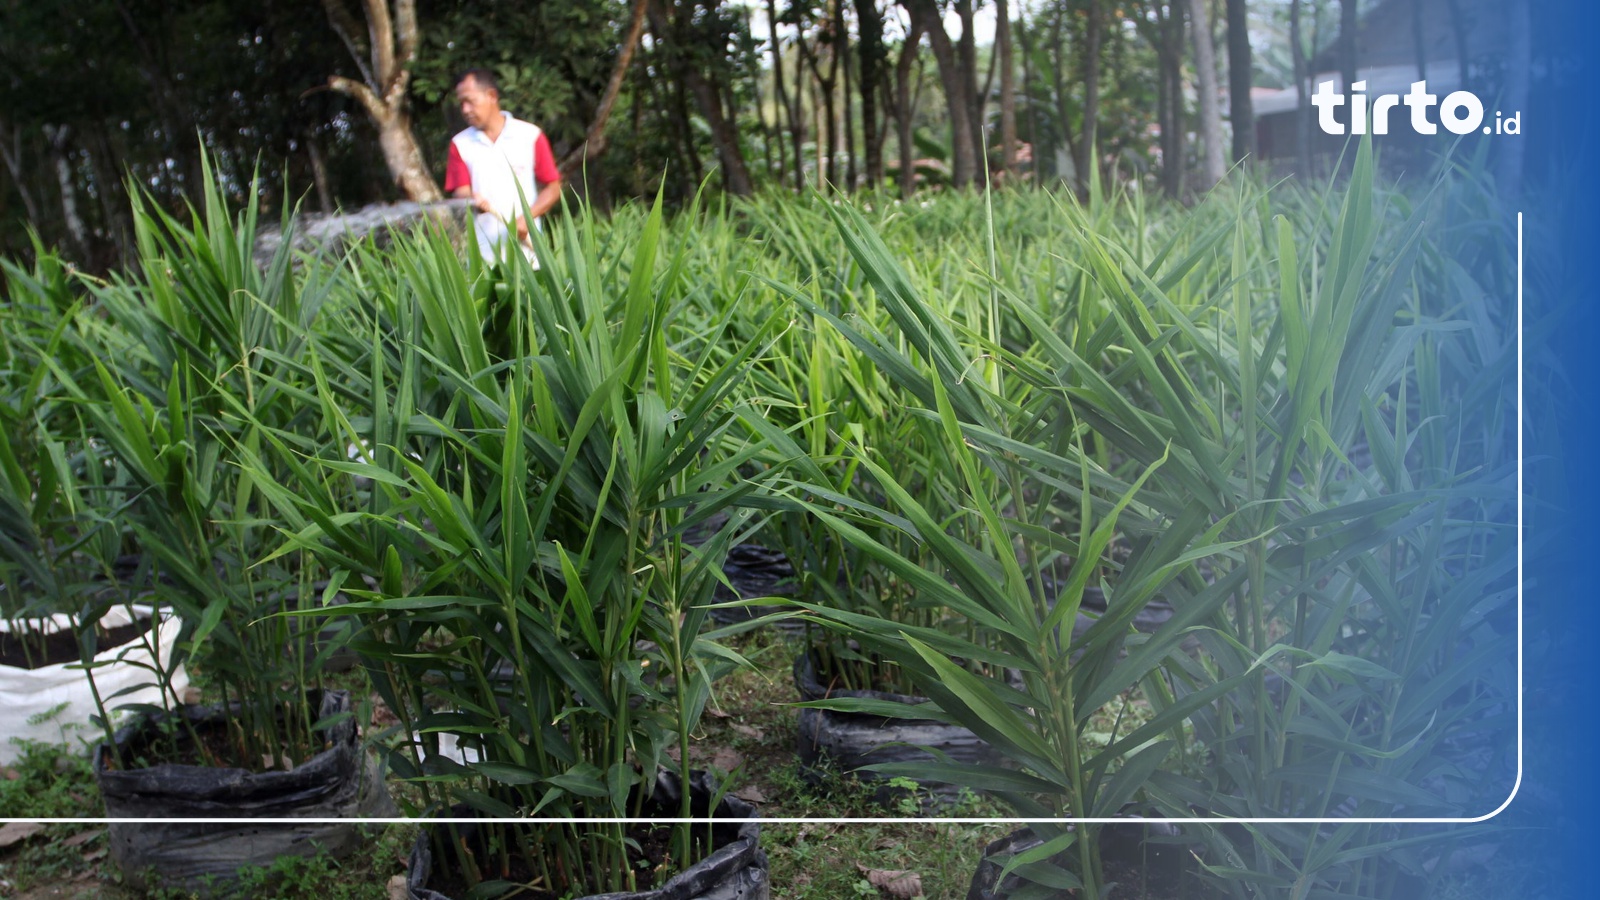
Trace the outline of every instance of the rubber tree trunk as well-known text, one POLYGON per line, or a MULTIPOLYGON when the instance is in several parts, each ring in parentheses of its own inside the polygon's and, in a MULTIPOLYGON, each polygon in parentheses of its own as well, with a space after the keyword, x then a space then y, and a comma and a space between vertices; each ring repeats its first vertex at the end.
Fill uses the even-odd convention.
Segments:
POLYGON ((47 124, 43 127, 60 195, 64 223, 69 237, 77 250, 84 255, 88 253, 88 230, 78 208, 76 183, 67 154, 67 146, 71 136, 71 126, 47 124))
POLYGON ((1209 17, 1209 0, 1188 0, 1197 82, 1199 120, 1199 137, 1203 151, 1200 190, 1208 190, 1222 179, 1226 172, 1225 154, 1222 144, 1222 133, 1215 51, 1209 17))
POLYGON ((1079 144, 1078 177, 1081 185, 1086 191, 1090 181, 1091 166, 1098 167, 1097 126, 1099 99, 1100 52, 1102 40, 1103 14, 1099 0, 1089 0, 1087 11, 1087 21, 1085 34, 1084 71, 1085 98, 1083 116, 1082 137, 1079 144))
POLYGON ((812 74, 813 114, 818 118, 816 132, 820 141, 817 146, 818 174, 822 187, 830 192, 838 187, 836 166, 838 140, 835 104, 840 49, 838 43, 838 24, 830 7, 828 20, 822 23, 817 41, 809 46, 802 44, 801 49, 804 62, 812 74), (825 46, 829 54, 827 61, 821 59, 821 51, 825 46))
POLYGON ((322 0, 330 23, 346 46, 362 74, 361 81, 336 75, 329 78, 328 88, 359 101, 378 129, 381 152, 394 182, 409 200, 424 202, 440 200, 444 196, 428 170, 412 130, 412 122, 407 103, 407 92, 420 36, 414 0, 393 0, 392 6, 387 0, 365 0, 363 8, 367 26, 364 35, 342 0, 322 0))
MULTIPOLYGON (((1051 84, 1058 126, 1056 132, 1060 137, 1067 158, 1075 168, 1071 173, 1055 171, 1056 177, 1065 179, 1070 175, 1075 187, 1079 180, 1085 155, 1080 152, 1078 143, 1074 141, 1071 125, 1070 104, 1066 84, 1066 64, 1063 59, 1064 42, 1062 32, 1065 15, 1058 5, 1052 17, 1049 32, 1049 55, 1051 67, 1051 84)), ((1052 148, 1053 156, 1058 148, 1052 148)))
POLYGON ((974 179, 978 177, 987 166, 987 149, 984 131, 983 100, 979 96, 977 84, 977 60, 973 0, 955 0, 954 8, 962 24, 962 32, 956 43, 956 48, 967 118, 973 133, 972 138, 976 151, 974 179))
MULTIPOLYGON (((1418 68, 1418 79, 1425 81, 1427 77, 1427 67, 1426 38, 1423 13, 1422 9, 1424 0, 1410 0, 1413 46, 1418 68)), ((1300 0, 1294 0, 1297 6, 1300 0)))
POLYGON ((969 74, 962 69, 958 61, 956 50, 945 29, 936 4, 931 0, 909 0, 908 8, 919 21, 921 29, 928 35, 946 97, 952 134, 952 183, 958 190, 972 185, 976 175, 976 151, 973 138, 973 124, 969 115, 970 107, 966 100, 967 90, 963 85, 969 74))
POLYGON ((1017 137, 1013 50, 1008 0, 996 0, 996 37, 998 64, 1000 68, 1000 123, 1003 169, 1009 175, 1016 168, 1017 137))
POLYGON ((671 26, 682 21, 683 11, 673 4, 676 15, 671 23, 663 10, 664 0, 649 3, 648 12, 652 28, 657 35, 665 35, 679 46, 668 48, 668 59, 678 78, 693 98, 697 109, 710 127, 712 142, 720 164, 724 187, 731 194, 745 196, 753 194, 753 185, 742 154, 735 124, 724 115, 717 85, 695 66, 691 64, 682 49, 682 33, 671 26))
POLYGON ((1141 22, 1140 29, 1147 37, 1156 53, 1158 64, 1158 119, 1162 154, 1161 185, 1169 197, 1178 198, 1182 195, 1184 170, 1183 127, 1183 95, 1181 77, 1184 21, 1182 3, 1151 3, 1153 21, 1141 22))
POLYGON ((854 191, 858 182, 858 158, 855 140, 853 86, 860 77, 852 78, 852 58, 849 52, 849 28, 843 24, 842 1, 837 7, 842 45, 838 49, 840 62, 838 66, 843 78, 841 97, 842 106, 841 117, 841 128, 843 132, 846 158, 846 184, 848 190, 854 191))
POLYGON ((1459 0, 1447 0, 1452 31, 1457 51, 1459 85, 1462 90, 1471 90, 1468 41, 1468 27, 1460 5, 1459 0))
POLYGON ((579 170, 585 162, 602 154, 608 145, 606 126, 630 67, 643 32, 646 9, 651 0, 635 0, 626 34, 608 83, 585 137, 583 144, 571 151, 559 164, 564 177, 568 177, 579 170))
POLYGON ((1292 0, 1289 19, 1291 52, 1297 97, 1295 120, 1297 174, 1304 179, 1312 176, 1311 148, 1312 132, 1311 106, 1309 96, 1309 64, 1304 49, 1301 14, 1303 7, 1302 0, 1292 0))
MULTIPOLYGON (((790 108, 785 82, 780 39, 778 33, 778 18, 775 0, 767 0, 766 5, 774 87, 779 117, 775 130, 781 131, 786 123, 793 138, 796 149, 794 156, 795 187, 797 191, 803 188, 800 172, 802 168, 798 151, 799 139, 795 135, 795 116, 790 108)), ((790 168, 786 148, 780 139, 778 148, 780 168, 786 171, 790 168)))
POLYGON ((883 43, 884 20, 877 0, 856 0, 859 40, 859 89, 861 100, 861 118, 863 125, 863 148, 866 184, 870 188, 878 187, 883 177, 883 134, 878 125, 880 114, 877 100, 884 81, 885 49, 883 43))
POLYGON ((1226 0, 1228 43, 1228 58, 1233 162, 1239 163, 1252 156, 1255 150, 1255 125, 1250 92, 1252 81, 1252 56, 1248 31, 1248 14, 1246 0, 1226 0))
POLYGON ((790 134, 795 164, 795 182, 797 191, 802 192, 806 189, 805 162, 803 151, 806 132, 804 109, 805 68, 803 61, 806 51, 806 45, 803 29, 796 27, 796 52, 800 54, 800 59, 792 65, 794 80, 791 93, 792 105, 788 110, 790 125, 790 134))
POLYGON ((14 130, 9 129, 3 119, 0 119, 0 159, 4 164, 21 198, 29 220, 38 227, 42 221, 39 208, 33 194, 24 178, 24 167, 22 157, 22 145, 20 129, 14 130))
POLYGON ((1358 0, 1340 0, 1340 28, 1338 42, 1338 53, 1344 89, 1347 93, 1358 78, 1357 40, 1358 22, 1358 0))
POLYGON ((895 78, 896 106, 894 113, 896 121, 899 165, 899 186, 902 197, 908 198, 915 192, 915 180, 913 122, 915 107, 911 89, 912 69, 917 60, 922 31, 920 18, 913 14, 905 43, 896 62, 895 78))

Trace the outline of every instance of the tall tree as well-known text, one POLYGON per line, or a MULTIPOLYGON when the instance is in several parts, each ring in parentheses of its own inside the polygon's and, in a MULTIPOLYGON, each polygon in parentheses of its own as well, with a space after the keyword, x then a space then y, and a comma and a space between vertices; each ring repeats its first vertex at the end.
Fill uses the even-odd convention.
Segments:
POLYGON ((696 13, 700 4, 689 0, 651 0, 647 12, 653 32, 668 41, 667 56, 670 70, 692 97, 699 112, 710 127, 710 136, 720 164, 724 188, 731 194, 746 196, 753 193, 753 185, 742 153, 736 124, 724 114, 718 82, 700 68, 698 56, 706 53, 719 59, 725 58, 726 33, 716 34, 720 0, 705 0, 703 17, 696 13))
POLYGON ((1181 76, 1183 53, 1184 13, 1182 3, 1151 0, 1133 16, 1136 28, 1149 42, 1156 53, 1158 68, 1158 118, 1162 164, 1160 176, 1161 185, 1168 196, 1176 198, 1182 195, 1184 176, 1184 101, 1181 76))
POLYGON ((345 45, 361 73, 360 81, 337 75, 330 76, 326 86, 359 102, 377 127, 381 150, 393 179, 409 199, 420 202, 443 199, 441 191, 429 172, 412 130, 412 120, 406 96, 420 36, 414 0, 393 0, 393 10, 387 0, 362 0, 368 35, 364 38, 344 0, 322 0, 331 25, 345 45))
POLYGON ((1199 115, 1199 138, 1203 146, 1202 168, 1203 188, 1208 189, 1223 178, 1226 171, 1225 156, 1222 144, 1222 131, 1214 47, 1209 15, 1209 0, 1188 0, 1196 72, 1199 115))
POLYGON ((1230 118, 1232 126, 1232 155, 1235 163, 1242 162, 1255 152, 1255 125, 1250 92, 1253 80, 1252 55, 1248 29, 1248 12, 1246 0, 1226 0, 1230 107, 1230 118))
POLYGON ((634 0, 628 28, 607 86, 582 144, 572 150, 561 160, 560 167, 564 177, 570 177, 587 161, 600 155, 607 148, 606 126, 629 70, 644 28, 646 9, 651 0, 634 0))
MULTIPOLYGON (((793 137, 795 185, 797 191, 803 189, 802 165, 799 155, 800 140, 796 132, 796 117, 790 107, 786 88, 780 38, 778 31, 779 23, 775 0, 766 0, 766 5, 774 90, 780 122, 786 122, 793 137)), ((780 168, 788 169, 785 148, 780 140, 779 145, 780 168)))
POLYGON ((1423 7, 1424 0, 1410 0, 1413 46, 1418 68, 1418 79, 1425 81, 1427 77, 1427 56, 1426 37, 1424 24, 1423 7))
POLYGON ((1078 175, 1081 184, 1087 186, 1090 178, 1091 166, 1098 167, 1098 122, 1100 95, 1100 62, 1104 11, 1099 0, 1088 0, 1086 12, 1087 17, 1084 36, 1083 67, 1084 99, 1082 136, 1079 143, 1078 175))
POLYGON ((1311 119, 1312 113, 1309 97, 1309 57, 1304 45, 1302 23, 1303 0, 1291 0, 1289 13, 1290 47, 1297 98, 1295 121, 1297 172, 1303 179, 1311 176, 1311 119))
POLYGON ((980 99, 977 83, 977 62, 974 0, 954 0, 954 9, 962 25, 962 32, 956 43, 958 67, 961 74, 960 81, 966 118, 973 132, 972 139, 976 149, 975 166, 987 167, 987 150, 984 129, 984 118, 983 109, 986 96, 980 99))
POLYGON ((1459 0, 1446 0, 1454 41, 1456 45, 1459 83, 1461 90, 1471 90, 1470 75, 1468 33, 1468 24, 1462 10, 1459 0))
POLYGON ((952 136, 952 182, 957 189, 973 185, 977 172, 977 150, 974 140, 975 129, 970 115, 971 73, 960 65, 956 49, 945 28, 934 0, 906 0, 906 6, 914 21, 914 27, 928 35, 946 97, 952 136))
POLYGON ((1012 173, 1016 166, 1017 139, 1014 67, 1012 47, 1011 22, 1007 0, 996 0, 996 39, 998 63, 1000 70, 1000 123, 1003 169, 1008 174, 1012 173))
POLYGON ((883 176, 883 132, 878 125, 880 116, 877 99, 884 86, 886 52, 883 41, 884 22, 883 13, 876 0, 856 0, 855 5, 858 23, 859 41, 859 89, 861 101, 866 182, 869 188, 878 186, 883 176))
POLYGON ((1338 42, 1338 53, 1341 75, 1345 91, 1348 92, 1358 77, 1357 41, 1359 0, 1340 0, 1340 26, 1338 42))
POLYGON ((920 16, 912 14, 905 39, 895 64, 895 100, 893 112, 896 122, 899 165, 899 186, 902 197, 908 197, 915 191, 915 178, 913 125, 916 103, 912 90, 912 71, 920 56, 919 52, 922 33, 920 16))

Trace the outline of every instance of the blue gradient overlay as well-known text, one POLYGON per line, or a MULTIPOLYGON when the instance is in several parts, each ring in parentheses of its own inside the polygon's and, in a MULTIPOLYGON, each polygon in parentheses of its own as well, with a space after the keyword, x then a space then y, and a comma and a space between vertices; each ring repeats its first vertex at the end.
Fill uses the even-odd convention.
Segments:
POLYGON ((1527 557, 1525 575, 1525 623, 1528 652, 1525 674, 1525 771, 1521 793, 1499 823, 1527 827, 1530 839, 1511 842, 1524 862, 1547 873, 1552 897, 1594 897, 1600 859, 1595 814, 1600 805, 1596 767, 1600 765, 1599 653, 1595 641, 1600 631, 1600 580, 1594 566, 1600 554, 1595 535, 1600 492, 1594 449, 1600 435, 1600 293, 1597 289, 1597 193, 1596 67, 1597 9, 1591 1, 1533 2, 1535 57, 1573 59, 1576 67, 1552 97, 1540 98, 1549 115, 1523 122, 1530 152, 1531 191, 1524 206, 1528 232, 1551 244, 1538 254, 1551 262, 1550 271, 1529 271, 1525 293, 1529 330, 1535 327, 1535 315, 1555 315, 1557 323, 1535 357, 1531 343, 1527 362, 1530 410, 1543 407, 1547 421, 1526 433, 1528 516, 1526 539, 1530 548, 1549 542, 1527 557))

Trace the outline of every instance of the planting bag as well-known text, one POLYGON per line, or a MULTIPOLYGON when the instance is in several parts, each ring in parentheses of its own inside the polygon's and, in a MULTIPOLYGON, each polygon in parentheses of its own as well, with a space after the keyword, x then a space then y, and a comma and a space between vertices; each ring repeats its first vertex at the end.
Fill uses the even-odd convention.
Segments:
MULTIPOLYGON (((11 763, 21 755, 15 738, 55 744, 77 745, 77 739, 96 733, 89 720, 97 711, 87 672, 76 659, 32 669, 0 665, 0 765, 11 763)), ((183 623, 178 617, 164 614, 156 626, 128 643, 100 650, 93 659, 104 664, 93 669, 94 682, 109 711, 123 704, 161 704, 161 689, 150 667, 168 668, 183 623)), ((108 630, 126 626, 138 619, 148 620, 154 610, 143 606, 117 607, 108 610, 99 622, 108 630)), ((59 614, 44 620, 29 620, 28 627, 49 633, 71 630, 72 618, 59 614)), ((190 683, 181 664, 172 674, 171 688, 180 694, 190 683)), ((0 631, 8 631, 12 623, 0 619, 0 631)))
MULTIPOLYGON (((926 719, 903 719, 808 708, 799 710, 797 752, 803 777, 812 784, 822 781, 823 771, 855 772, 857 777, 886 783, 875 792, 877 803, 894 803, 898 793, 887 786, 888 776, 872 771, 857 771, 860 767, 880 763, 911 763, 935 761, 939 758, 925 748, 935 748, 956 763, 1002 765, 1004 759, 992 746, 965 727, 926 719)), ((795 660, 794 680, 803 701, 833 698, 863 698, 910 705, 926 702, 926 698, 879 691, 830 688, 820 682, 813 653, 803 653, 795 660)), ((918 782, 931 793, 934 803, 953 803, 959 796, 960 788, 939 782, 918 782)))
MULTIPOLYGON (((759 847, 760 826, 756 821, 729 822, 713 826, 716 847, 708 857, 680 872, 658 888, 636 892, 615 892, 585 896, 578 900, 771 900, 767 855, 759 847)), ((407 900, 452 900, 448 896, 428 887, 434 868, 433 844, 427 832, 418 837, 408 861, 407 900)), ((646 817, 678 817, 682 797, 679 777, 663 770, 658 776, 654 792, 643 808, 646 817)), ((715 787, 705 772, 697 771, 691 774, 691 810, 694 817, 707 817, 715 787)), ((754 806, 736 797, 723 796, 716 808, 712 818, 749 819, 757 817, 754 806)), ((471 844, 478 825, 457 826, 461 839, 471 844)), ((465 807, 456 807, 455 815, 468 815, 465 807)))
MULTIPOLYGON (((1108 879, 1122 881, 1135 871, 1145 890, 1140 895, 1179 900, 1189 896, 1189 888, 1198 884, 1188 852, 1172 841, 1179 833, 1174 825, 1131 818, 1127 821, 1103 825, 1099 832, 1099 846, 1104 871, 1108 879)), ((1023 828, 988 844, 970 883, 966 900, 1009 900, 1027 883, 1015 872, 1001 881, 999 875, 1011 857, 1037 847, 1043 842, 1028 828, 1023 828)), ((1069 848, 1066 854, 1075 855, 1078 850, 1069 848)), ((1071 897, 1071 893, 1063 892, 1060 896, 1071 897)))
MULTIPOLYGON (((143 818, 150 821, 108 826, 110 856, 133 887, 144 889, 158 885, 205 892, 209 875, 219 886, 245 865, 265 866, 283 855, 312 856, 322 851, 336 857, 349 853, 366 839, 357 823, 253 824, 198 824, 162 822, 163 818, 338 818, 395 816, 396 811, 376 761, 363 751, 353 716, 345 718, 327 730, 328 747, 289 771, 252 772, 241 769, 169 764, 126 770, 113 768, 108 747, 97 746, 93 767, 109 817, 143 818)), ((115 742, 128 759, 153 735, 157 720, 142 718, 118 732, 115 742)), ((320 696, 319 718, 352 710, 349 693, 329 690, 320 696)), ((178 713, 197 725, 223 718, 217 707, 185 707, 178 713)))
MULTIPOLYGON (((793 567, 782 551, 751 543, 735 545, 728 552, 722 568, 734 590, 718 582, 712 601, 719 604, 758 597, 787 595, 792 589, 793 567)), ((777 611, 777 606, 713 608, 709 616, 719 624, 734 625, 777 611)), ((775 624, 778 630, 788 633, 801 633, 806 626, 798 620, 784 620, 775 624)))

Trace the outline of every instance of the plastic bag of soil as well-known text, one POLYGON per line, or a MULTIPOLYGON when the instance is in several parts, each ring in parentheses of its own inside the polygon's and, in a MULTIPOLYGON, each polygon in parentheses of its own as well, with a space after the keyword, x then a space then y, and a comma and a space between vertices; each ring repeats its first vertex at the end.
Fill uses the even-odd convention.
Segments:
MULTIPOLYGON (((205 893, 226 893, 226 884, 243 866, 268 866, 279 856, 347 855, 367 839, 358 823, 330 822, 271 824, 179 823, 162 819, 303 818, 389 817, 397 814, 377 761, 363 751, 353 716, 347 716, 328 729, 328 748, 287 771, 252 772, 243 769, 171 764, 129 769, 116 768, 106 744, 96 747, 94 769, 108 817, 146 819, 137 823, 115 823, 108 826, 109 854, 131 886, 141 889, 164 886, 205 893)), ((118 759, 136 759, 162 726, 158 718, 143 718, 117 732, 118 759)), ((318 698, 320 719, 352 711, 348 692, 328 690, 318 698)), ((224 720, 218 707, 184 707, 178 712, 197 728, 224 720)))
MULTIPOLYGON (((757 544, 747 543, 734 546, 728 552, 722 569, 732 587, 717 583, 712 601, 719 604, 759 597, 789 595, 795 573, 787 557, 780 551, 757 544)), ((762 605, 743 607, 713 608, 710 613, 712 620, 723 625, 739 624, 780 610, 779 606, 762 605)), ((803 632, 806 624, 796 620, 782 620, 773 625, 781 632, 795 634, 803 632)))
MULTIPOLYGON (((755 821, 713 823, 714 851, 703 860, 678 873, 658 888, 635 892, 616 892, 587 896, 579 900, 771 900, 767 857, 759 845, 760 825, 755 821)), ((408 861, 407 900, 452 900, 451 896, 428 886, 436 880, 433 842, 427 832, 418 837, 408 861)), ((666 818, 679 816, 681 798, 679 777, 663 770, 658 776, 654 792, 643 808, 644 817, 666 818)), ((691 813, 696 818, 708 817, 715 789, 707 773, 699 771, 691 773, 691 813)), ((716 807, 713 819, 754 819, 757 814, 754 806, 738 798, 724 795, 716 807)), ((457 826, 458 838, 470 846, 476 841, 478 825, 457 826)), ((464 806, 454 810, 457 815, 469 814, 464 806)))
MULTIPOLYGON (((888 785, 889 776, 872 771, 858 771, 861 767, 881 763, 919 763, 939 760, 932 747, 954 763, 1004 765, 1002 754, 966 727, 927 719, 906 719, 806 708, 799 711, 797 750, 803 779, 815 785, 823 781, 826 771, 853 773, 860 779, 882 783, 874 792, 874 801, 887 806, 897 804, 905 793, 888 785)), ((814 654, 806 652, 795 659, 794 680, 803 701, 831 698, 865 698, 910 706, 927 702, 927 698, 880 691, 831 688, 821 683, 814 654)), ((961 798, 961 788, 940 782, 919 782, 926 795, 922 798, 924 810, 956 803, 961 798)))
MULTIPOLYGON (((1179 831, 1174 825, 1131 819, 1101 826, 1098 835, 1104 881, 1118 883, 1129 896, 1184 900, 1206 896, 1192 869, 1192 859, 1180 842, 1179 831)), ((1042 842, 1030 828, 1023 828, 987 845, 969 887, 965 900, 1006 900, 1019 895, 1028 882, 1015 871, 1001 880, 999 875, 1011 857, 1038 847, 1042 842)), ((1076 892, 1064 889, 1053 895, 1064 899, 1076 896, 1076 892)))

